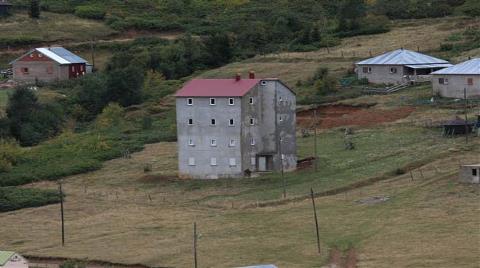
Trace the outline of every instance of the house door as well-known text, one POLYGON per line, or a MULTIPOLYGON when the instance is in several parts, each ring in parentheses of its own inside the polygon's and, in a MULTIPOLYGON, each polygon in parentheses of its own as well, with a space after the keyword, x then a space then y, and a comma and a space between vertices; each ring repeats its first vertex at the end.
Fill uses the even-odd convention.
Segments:
POLYGON ((261 171, 267 171, 267 160, 266 156, 259 156, 258 159, 258 170, 261 171))

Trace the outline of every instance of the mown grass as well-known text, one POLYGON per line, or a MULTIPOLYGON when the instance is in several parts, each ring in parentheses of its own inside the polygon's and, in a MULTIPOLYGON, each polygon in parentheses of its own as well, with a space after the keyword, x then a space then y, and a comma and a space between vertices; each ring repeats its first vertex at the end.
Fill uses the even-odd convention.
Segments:
MULTIPOLYGON (((24 13, 14 13, 14 15, 6 18, 0 19, 0 32, 2 32, 2 39, 5 39, 1 46, 8 46, 8 40, 15 41, 24 38, 40 40, 42 42, 73 40, 75 41, 88 40, 95 38, 105 37, 116 33, 104 24, 96 21, 83 19, 77 17, 73 15, 65 14, 59 14, 47 12, 42 12, 40 19, 36 20, 29 18, 28 14, 24 13)), ((17 46, 23 44, 16 44, 17 46)))
POLYGON ((31 188, 7 187, 0 187, 0 212, 3 212, 21 209, 31 207, 38 207, 50 204, 59 202, 60 200, 59 192, 55 190, 50 190, 31 188))

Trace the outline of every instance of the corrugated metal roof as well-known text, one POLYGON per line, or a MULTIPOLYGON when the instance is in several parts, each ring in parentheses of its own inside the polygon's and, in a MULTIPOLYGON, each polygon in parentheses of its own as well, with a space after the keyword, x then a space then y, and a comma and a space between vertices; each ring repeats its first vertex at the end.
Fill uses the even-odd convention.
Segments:
POLYGON ((10 259, 15 253, 16 252, 8 251, 0 251, 0 266, 4 266, 10 259))
POLYGON ((480 58, 475 58, 470 60, 469 60, 451 67, 434 72, 431 74, 436 74, 440 75, 449 74, 470 75, 480 75, 480 58))
POLYGON ((445 68, 453 66, 452 64, 446 63, 448 64, 442 63, 440 64, 427 64, 411 65, 407 65, 405 66, 410 68, 417 69, 422 69, 439 68, 445 68))
POLYGON ((62 47, 52 47, 48 48, 37 48, 36 50, 46 55, 46 56, 51 58, 61 64, 68 64, 83 63, 87 63, 87 61, 71 52, 68 50, 62 47))
POLYGON ((429 64, 435 64, 448 63, 450 62, 427 55, 417 52, 405 49, 399 49, 397 50, 391 51, 375 57, 358 62, 355 64, 364 65, 406 65, 429 64))
POLYGON ((182 87, 175 95, 177 97, 240 97, 246 94, 251 89, 261 81, 261 79, 241 79, 237 81, 236 79, 193 79, 182 87))

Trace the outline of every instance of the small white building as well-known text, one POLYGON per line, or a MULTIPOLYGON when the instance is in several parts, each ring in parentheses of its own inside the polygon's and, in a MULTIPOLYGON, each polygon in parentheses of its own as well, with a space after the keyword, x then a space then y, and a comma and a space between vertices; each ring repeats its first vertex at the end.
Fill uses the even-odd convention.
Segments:
POLYGON ((19 254, 12 251, 0 251, 0 268, 28 268, 28 262, 24 257, 19 254))
POLYGON ((467 98, 476 97, 480 97, 480 58, 475 58, 450 67, 432 73, 432 81, 433 93, 442 97, 464 99, 465 89, 466 91, 467 98))
POLYGON ((461 182, 468 183, 473 183, 477 184, 480 183, 480 164, 476 164, 472 165, 462 165, 460 169, 459 177, 461 182))
POLYGON ((437 70, 452 66, 448 61, 413 51, 404 48, 392 51, 356 63, 356 72, 359 79, 367 78, 370 83, 381 84, 401 84, 413 81, 420 82, 430 81, 430 73, 437 70))

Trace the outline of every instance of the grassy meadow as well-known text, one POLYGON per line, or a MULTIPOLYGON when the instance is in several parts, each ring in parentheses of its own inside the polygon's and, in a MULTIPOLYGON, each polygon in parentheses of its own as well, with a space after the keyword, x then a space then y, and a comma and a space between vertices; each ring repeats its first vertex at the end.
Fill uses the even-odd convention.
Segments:
MULTIPOLYGON (((177 162, 175 143, 164 142, 147 145, 143 151, 135 153, 128 159, 120 158, 105 162, 101 169, 64 178, 67 240, 65 247, 61 248, 58 215, 58 204, 3 213, 0 219, 2 239, 0 247, 8 247, 30 255, 96 259, 130 264, 139 263, 151 266, 186 267, 192 265, 191 235, 193 222, 197 221, 199 229, 199 262, 206 267, 230 267, 260 263, 274 263, 280 267, 321 267, 329 262, 331 251, 336 250, 355 259, 359 267, 474 267, 478 260, 476 252, 480 242, 478 207, 479 187, 457 183, 458 164, 480 162, 480 139, 472 137, 468 146, 463 138, 443 138, 439 129, 426 128, 421 124, 425 118, 446 118, 459 113, 458 109, 431 106, 416 106, 416 110, 406 118, 393 122, 371 127, 354 127, 353 140, 356 150, 344 150, 343 132, 339 129, 321 130, 318 136, 319 170, 306 169, 286 174, 287 188, 287 200, 282 199, 282 181, 279 173, 248 179, 234 180, 196 181, 175 179, 177 162), (317 193, 339 189, 317 198, 322 254, 317 254, 311 204, 307 197, 311 186, 317 193), (372 204, 357 202, 371 197, 387 197, 388 201, 372 204), (345 186, 367 181, 377 178, 369 183, 341 190, 345 186), (147 165, 152 171, 144 171, 147 165)), ((399 100, 417 99, 429 93, 426 89, 416 88, 387 96, 371 96, 350 100, 359 103, 378 103, 378 111, 402 105, 413 105, 399 100)), ((298 137, 298 157, 312 156, 312 137, 298 137)), ((51 189, 56 186, 54 182, 38 182, 24 187, 39 189, 51 189)))

